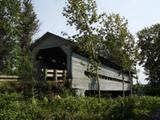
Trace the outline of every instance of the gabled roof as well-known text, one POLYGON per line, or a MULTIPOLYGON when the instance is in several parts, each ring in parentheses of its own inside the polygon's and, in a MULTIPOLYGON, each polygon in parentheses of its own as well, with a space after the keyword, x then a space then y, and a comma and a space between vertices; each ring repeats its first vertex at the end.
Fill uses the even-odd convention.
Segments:
POLYGON ((41 43, 47 39, 45 38, 51 37, 56 38, 67 43, 68 44, 74 44, 72 42, 64 38, 49 32, 46 32, 44 35, 39 38, 40 39, 35 40, 35 42, 33 42, 31 46, 31 50, 35 47, 39 45, 41 43))

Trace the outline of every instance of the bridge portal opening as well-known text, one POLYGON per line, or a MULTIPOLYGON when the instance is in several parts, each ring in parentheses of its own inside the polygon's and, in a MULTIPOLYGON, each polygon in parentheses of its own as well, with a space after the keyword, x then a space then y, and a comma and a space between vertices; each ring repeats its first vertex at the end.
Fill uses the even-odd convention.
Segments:
POLYGON ((37 55, 36 58, 39 62, 39 72, 40 70, 43 74, 45 80, 60 81, 62 81, 66 80, 67 68, 67 57, 66 55, 60 47, 57 47, 53 48, 41 49, 37 55))

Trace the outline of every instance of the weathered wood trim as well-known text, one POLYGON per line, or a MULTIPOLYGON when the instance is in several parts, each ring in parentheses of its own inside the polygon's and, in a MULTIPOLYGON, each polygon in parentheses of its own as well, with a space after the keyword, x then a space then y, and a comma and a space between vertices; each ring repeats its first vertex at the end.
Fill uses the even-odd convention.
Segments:
POLYGON ((14 75, 0 75, 0 81, 16 81, 20 78, 18 76, 14 75))

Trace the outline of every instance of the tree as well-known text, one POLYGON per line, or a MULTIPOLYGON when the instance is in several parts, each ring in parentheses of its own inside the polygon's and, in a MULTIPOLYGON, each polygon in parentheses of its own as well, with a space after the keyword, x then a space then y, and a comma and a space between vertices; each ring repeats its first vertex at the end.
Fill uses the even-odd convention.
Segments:
POLYGON ((98 97, 100 101, 100 88, 98 72, 100 65, 99 59, 98 54, 99 56, 99 50, 98 45, 100 41, 97 35, 95 24, 98 22, 99 16, 97 13, 97 9, 96 2, 93 0, 68 0, 68 4, 67 5, 64 9, 63 14, 67 18, 67 24, 71 26, 75 26, 77 32, 78 33, 70 38, 76 43, 76 45, 80 50, 86 53, 87 53, 89 59, 88 70, 90 74, 91 77, 97 81, 98 97))
POLYGON ((31 59, 30 52, 29 48, 31 43, 32 37, 38 28, 38 20, 37 20, 35 12, 33 11, 33 7, 31 1, 32 0, 1 0, 0 3, 0 53, 1 54, 0 61, 0 69, 1 73, 6 74, 18 74, 20 78, 25 80, 27 79, 31 79, 33 78, 28 78, 26 77, 31 77, 32 70, 33 68, 31 64, 31 59))
POLYGON ((19 47, 19 60, 18 73, 20 78, 25 81, 28 80, 33 80, 34 72, 33 65, 31 59, 30 46, 32 41, 32 37, 37 30, 38 28, 38 21, 35 13, 33 9, 33 4, 32 6, 31 0, 23 0, 21 3, 21 10, 19 16, 20 20, 19 21, 19 27, 18 25, 19 31, 19 39, 18 43, 19 47))
POLYGON ((0 55, 1 53, 0 60, 0 72, 3 74, 16 74, 19 76, 20 80, 25 81, 25 82, 29 80, 29 85, 26 89, 28 90, 24 89, 24 93, 28 92, 33 94, 33 82, 34 78, 33 77, 35 73, 33 67, 31 59, 30 48, 32 37, 38 28, 38 20, 37 20, 35 12, 33 11, 33 7, 31 1, 32 0, 1 0, 0 3, 0 55))
POLYGON ((114 62, 121 66, 121 71, 123 83, 123 96, 125 96, 124 87, 124 72, 129 71, 130 79, 131 77, 131 72, 136 69, 136 65, 138 54, 137 55, 138 50, 137 45, 136 47, 135 41, 133 36, 129 31, 127 27, 128 23, 127 20, 125 20, 124 16, 123 18, 118 14, 114 14, 106 15, 104 14, 102 19, 101 22, 102 26, 100 30, 100 34, 98 34, 102 37, 103 43, 103 54, 107 54, 105 55, 114 62))
MULTIPOLYGON (((135 68, 136 60, 136 48, 133 36, 132 36, 127 27, 127 21, 123 18, 116 14, 106 15, 105 13, 103 14, 97 14, 97 9, 96 2, 93 0, 68 0, 68 4, 67 5, 64 9, 63 15, 67 18, 67 24, 71 26, 75 26, 76 29, 78 33, 75 35, 71 37, 71 38, 81 50, 88 54, 89 58, 89 70, 92 75, 92 77, 96 79, 97 80, 99 95, 99 100, 100 98, 100 91, 99 76, 98 72, 101 65, 100 55, 109 59, 109 57, 111 61, 113 61, 122 67, 121 70, 123 74, 127 70, 131 72, 132 69, 135 68)), ((123 84, 123 90, 124 88, 124 77, 122 73, 123 84)))
POLYGON ((15 63, 15 56, 13 55, 15 46, 17 41, 17 33, 18 29, 17 27, 19 18, 18 15, 20 8, 20 1, 18 0, 1 0, 0 3, 0 72, 3 74, 13 74, 14 72, 15 65, 10 63, 12 62, 10 61, 14 61, 15 63))
POLYGON ((141 64, 144 68, 146 72, 147 77, 148 75, 147 79, 152 87, 158 87, 160 84, 160 48, 160 24, 156 24, 149 27, 145 28, 138 32, 137 34, 139 41, 138 40, 138 45, 140 49, 140 66, 141 64))

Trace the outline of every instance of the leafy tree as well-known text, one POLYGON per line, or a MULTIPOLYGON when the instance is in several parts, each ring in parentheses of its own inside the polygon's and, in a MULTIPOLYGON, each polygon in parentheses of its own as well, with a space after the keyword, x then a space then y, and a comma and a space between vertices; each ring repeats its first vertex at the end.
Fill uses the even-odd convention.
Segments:
POLYGON ((140 65, 143 65, 144 68, 148 77, 147 76, 147 81, 148 79, 150 85, 154 87, 158 87, 160 84, 160 24, 156 24, 149 27, 145 28, 138 32, 137 34, 139 41, 138 40, 138 45, 140 49, 140 65))
POLYGON ((100 41, 100 40, 97 35, 95 24, 98 22, 99 16, 97 13, 97 9, 96 2, 93 0, 68 0, 67 6, 64 9, 63 14, 67 19, 67 24, 71 26, 75 26, 76 30, 77 30, 77 34, 71 37, 72 40, 75 41, 76 45, 80 48, 79 49, 87 54, 89 58, 88 70, 92 78, 96 80, 97 82, 98 95, 99 101, 100 99, 100 88, 98 72, 100 65, 99 56, 98 58, 99 52, 99 50, 98 45, 100 41))
MULTIPOLYGON (((24 92, 31 93, 33 93, 33 89, 34 83, 33 85, 34 75, 34 71, 31 59, 30 48, 32 37, 38 28, 38 20, 37 20, 35 12, 33 10, 33 6, 31 2, 31 0, 1 0, 0 3, 0 54, 1 54, 0 61, 0 70, 2 74, 17 74, 22 81, 30 81, 26 91, 26 88, 24 92)), ((24 86, 26 85, 25 83, 24 86)))
POLYGON ((38 27, 38 20, 37 20, 35 12, 33 11, 33 7, 31 1, 32 0, 1 0, 0 3, 0 53, 1 54, 0 61, 0 69, 1 73, 6 74, 18 74, 22 80, 31 79, 33 78, 27 78, 32 76, 31 73, 33 73, 32 69, 30 52, 29 48, 33 34, 35 33, 38 27))
POLYGON ((114 14, 106 15, 104 14, 101 21, 102 27, 101 27, 99 36, 101 36, 102 37, 103 45, 102 44, 103 50, 103 54, 119 65, 121 66, 121 71, 123 83, 123 96, 125 96, 124 87, 124 72, 129 71, 130 79, 131 77, 131 71, 135 70, 137 58, 138 56, 137 51, 138 53, 138 49, 135 43, 134 37, 132 35, 129 31, 127 27, 128 23, 123 16, 123 18, 121 18, 119 14, 114 14))
POLYGON ((13 64, 15 61, 15 55, 13 55, 15 46, 17 41, 17 33, 18 27, 17 29, 18 24, 19 16, 18 18, 19 14, 18 13, 20 9, 20 1, 18 0, 1 0, 0 3, 0 72, 4 74, 13 74, 14 72, 15 64, 13 64), (12 64, 11 61, 14 61, 12 64))
POLYGON ((112 14, 108 15, 104 14, 97 14, 97 9, 96 2, 93 0, 68 0, 68 4, 67 5, 64 9, 63 15, 67 18, 68 18, 67 23, 71 26, 75 26, 76 29, 78 33, 70 38, 75 41, 77 46, 83 51, 87 53, 89 57, 89 70, 91 74, 92 72, 92 77, 96 79, 98 84, 99 97, 100 99, 100 89, 98 72, 101 65, 101 60, 100 62, 99 56, 103 55, 103 57, 107 57, 106 58, 111 60, 118 64, 123 68, 121 68, 123 83, 123 95, 124 93, 124 75, 123 75, 127 70, 131 72, 133 68, 134 69, 135 69, 137 53, 137 48, 135 44, 134 38, 129 31, 127 27, 128 23, 124 18, 122 18, 117 14, 112 14))
POLYGON ((20 49, 19 54, 19 60, 18 73, 20 78, 25 81, 28 80, 33 80, 33 77, 34 71, 31 59, 30 48, 31 43, 32 41, 32 37, 37 30, 38 28, 38 21, 35 13, 33 9, 33 4, 32 6, 31 0, 23 0, 21 3, 21 9, 20 14, 19 27, 18 25, 19 31, 19 39, 18 44, 20 49))

